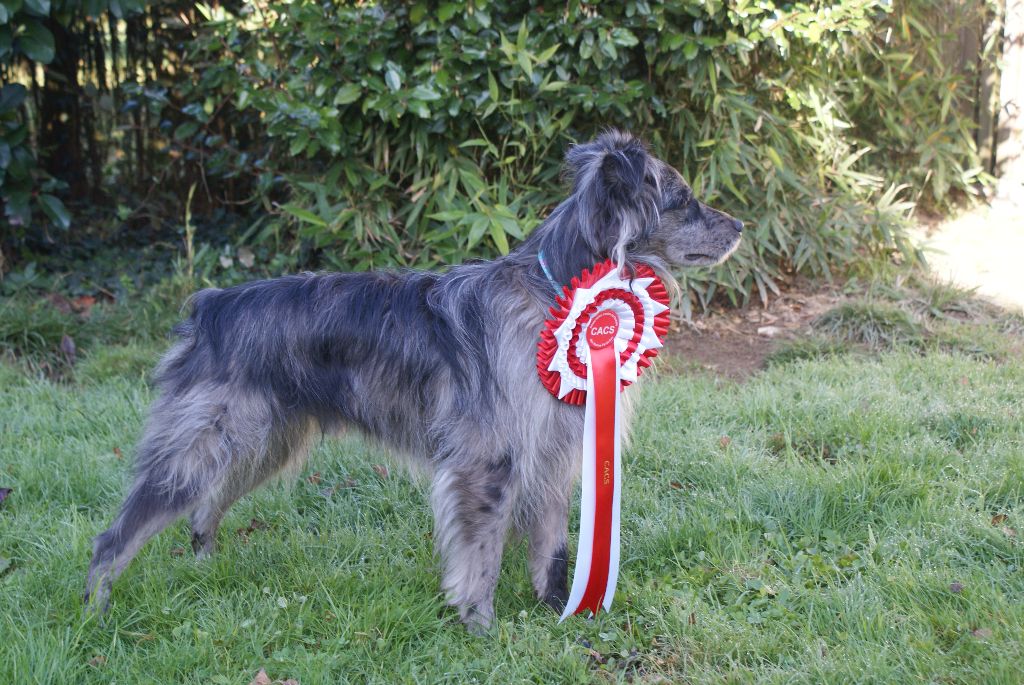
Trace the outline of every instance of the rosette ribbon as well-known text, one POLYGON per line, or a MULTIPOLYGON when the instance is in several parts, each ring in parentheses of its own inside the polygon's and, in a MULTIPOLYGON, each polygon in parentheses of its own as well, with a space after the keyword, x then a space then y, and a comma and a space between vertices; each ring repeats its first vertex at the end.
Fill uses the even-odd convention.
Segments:
POLYGON ((635 381, 660 349, 669 324, 668 293, 649 265, 640 265, 632 278, 621 273, 609 260, 578 276, 563 291, 543 329, 538 347, 538 370, 542 383, 556 398, 571 404, 585 404, 579 540, 572 587, 562 618, 588 610, 596 615, 601 607, 609 611, 618 578, 620 537, 621 463, 620 449, 622 424, 619 390, 635 381))

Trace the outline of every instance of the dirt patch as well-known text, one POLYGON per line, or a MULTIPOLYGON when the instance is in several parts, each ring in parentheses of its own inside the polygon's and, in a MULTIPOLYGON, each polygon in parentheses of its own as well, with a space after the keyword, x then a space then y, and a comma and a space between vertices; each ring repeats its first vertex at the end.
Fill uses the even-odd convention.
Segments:
MULTIPOLYGON (((1024 202, 999 201, 987 206, 979 206, 953 218, 918 215, 918 227, 911 231, 911 238, 926 251, 932 278, 939 284, 946 282, 969 291, 965 296, 980 307, 958 312, 955 307, 940 307, 942 317, 965 321, 992 316, 990 303, 1019 312, 1024 305, 1024 270, 1018 265, 1024 250, 1024 202)), ((848 299, 835 288, 797 281, 788 291, 773 299, 766 309, 755 306, 739 310, 715 311, 688 324, 681 324, 668 335, 665 367, 669 371, 703 371, 740 382, 763 368, 767 357, 784 343, 808 335, 812 321, 818 316, 848 299)), ((935 306, 925 298, 923 305, 935 306)))
POLYGON ((806 335, 809 331, 811 321, 845 298, 832 287, 812 285, 804 281, 786 293, 772 299, 766 309, 754 306, 738 310, 716 311, 696 319, 690 324, 681 324, 669 333, 665 348, 671 359, 669 367, 682 369, 694 368, 737 381, 744 380, 763 368, 766 359, 781 343, 806 335))

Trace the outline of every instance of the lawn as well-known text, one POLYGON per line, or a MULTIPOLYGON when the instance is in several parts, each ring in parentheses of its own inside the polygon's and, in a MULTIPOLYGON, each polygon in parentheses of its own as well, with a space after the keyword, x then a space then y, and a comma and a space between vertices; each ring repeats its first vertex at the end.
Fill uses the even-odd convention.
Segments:
MULTIPOLYGON (((152 395, 145 376, 161 345, 147 341, 82 349, 73 376, 52 381, 24 362, 0 364, 0 487, 14 488, 0 506, 0 683, 249 683, 261 667, 274 679, 293 678, 304 684, 336 682, 928 683, 1020 683, 1024 649, 1024 372, 1019 356, 978 352, 965 328, 951 347, 896 340, 878 353, 842 344, 797 346, 745 383, 723 382, 670 359, 656 379, 644 385, 637 431, 624 459, 623 566, 613 611, 592 621, 575 618, 562 623, 532 597, 521 543, 510 546, 499 587, 496 627, 488 639, 469 636, 439 595, 424 488, 388 466, 385 456, 355 440, 324 442, 299 478, 261 490, 237 504, 220 530, 221 553, 201 563, 192 557, 184 521, 153 540, 120 579, 105 624, 83 613, 80 600, 92 537, 108 524, 119 503, 142 419, 152 395)), ((1001 333, 984 330, 985 346, 1001 333)))

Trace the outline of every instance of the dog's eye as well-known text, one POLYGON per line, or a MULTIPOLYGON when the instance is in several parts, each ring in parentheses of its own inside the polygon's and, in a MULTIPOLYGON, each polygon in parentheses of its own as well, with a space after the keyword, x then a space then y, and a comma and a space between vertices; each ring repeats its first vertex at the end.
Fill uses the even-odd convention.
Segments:
POLYGON ((635 251, 638 247, 638 243, 635 241, 629 241, 626 246, 626 250, 629 251, 635 251))

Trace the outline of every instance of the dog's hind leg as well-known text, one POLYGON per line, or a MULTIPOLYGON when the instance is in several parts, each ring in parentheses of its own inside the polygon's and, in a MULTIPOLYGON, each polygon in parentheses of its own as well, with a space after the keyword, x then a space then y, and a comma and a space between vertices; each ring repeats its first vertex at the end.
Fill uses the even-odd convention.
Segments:
POLYGON ((217 531, 221 521, 228 510, 235 502, 281 471, 302 468, 314 432, 312 421, 297 421, 286 427, 272 429, 266 449, 252 460, 238 460, 229 465, 227 471, 215 487, 210 489, 191 514, 192 546, 196 556, 202 558, 215 552, 217 531))
POLYGON ((135 480, 112 526, 94 539, 94 552, 87 579, 85 601, 102 610, 106 608, 112 584, 148 540, 180 517, 189 514, 219 486, 224 476, 237 462, 249 460, 265 448, 270 412, 266 404, 247 401, 246 395, 223 387, 201 386, 179 395, 166 395, 156 401, 138 452, 135 480))
POLYGON ((210 490, 198 504, 190 516, 191 538, 192 548, 197 558, 202 559, 212 555, 216 550, 217 531, 224 516, 232 505, 243 496, 260 485, 265 478, 255 478, 246 469, 236 469, 241 473, 228 473, 216 487, 210 490))
POLYGON ((431 500, 435 518, 434 538, 443 563, 442 587, 451 605, 457 607, 462 621, 472 633, 483 634, 489 629, 494 616, 493 599, 498 579, 505 540, 511 519, 512 497, 509 488, 510 461, 506 457, 480 469, 479 463, 438 469, 433 481, 431 500))
POLYGON ((104 612, 108 603, 112 584, 147 541, 194 507, 202 486, 199 481, 191 480, 185 482, 166 484, 162 478, 153 474, 143 474, 132 487, 112 526, 94 539, 94 552, 88 574, 84 602, 104 612))

